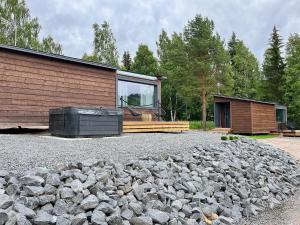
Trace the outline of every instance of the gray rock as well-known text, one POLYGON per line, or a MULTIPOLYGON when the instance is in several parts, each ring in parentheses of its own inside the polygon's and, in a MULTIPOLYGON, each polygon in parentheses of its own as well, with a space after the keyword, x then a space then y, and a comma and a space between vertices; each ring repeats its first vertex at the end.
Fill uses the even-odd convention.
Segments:
POLYGON ((71 220, 67 218, 66 218, 63 216, 58 216, 57 218, 56 225, 71 225, 71 220))
POLYGON ((153 223, 151 217, 141 216, 139 217, 135 217, 131 219, 130 218, 130 223, 133 225, 153 225, 153 223))
POLYGON ((72 189, 70 188, 65 187, 61 189, 60 190, 60 197, 63 199, 71 198, 75 196, 75 195, 72 189))
POLYGON ((137 215, 141 215, 143 211, 143 207, 141 203, 139 202, 130 202, 129 204, 129 208, 137 215))
POLYGON ((82 192, 83 190, 83 185, 80 180, 76 179, 77 180, 73 180, 70 185, 72 190, 76 193, 82 192))
POLYGON ((55 203, 54 207, 53 208, 53 214, 58 216, 67 213, 68 209, 68 205, 67 204, 64 200, 60 199, 58 199, 55 203))
POLYGON ((53 186, 57 187, 61 184, 60 177, 58 174, 54 173, 49 173, 46 179, 46 183, 53 186))
POLYGON ((94 210, 94 211, 91 218, 91 223, 97 225, 102 225, 106 220, 106 216, 102 211, 94 210))
POLYGON ((77 215, 72 219, 71 224, 74 225, 82 225, 87 221, 87 217, 85 213, 81 213, 77 215))
POLYGON ((234 222, 235 221, 231 218, 223 216, 221 216, 218 218, 220 221, 221 222, 228 225, 232 225, 234 222))
POLYGON ((123 221, 121 217, 119 216, 114 215, 109 217, 107 222, 108 222, 109 225, 123 225, 123 221))
POLYGON ((44 189, 43 187, 35 186, 26 186, 23 188, 25 192, 28 196, 38 196, 44 194, 44 189))
POLYGON ((134 215, 133 211, 128 209, 126 209, 122 211, 121 216, 123 218, 127 220, 130 220, 134 215))
MULTIPOLYGON (((7 212, 1 209, 0 210, 0 225, 4 225, 8 220, 8 216, 7 212)), ((1 170, 0 173, 1 175, 1 170)))
POLYGON ((55 202, 56 198, 56 196, 54 195, 42 195, 38 197, 39 201, 39 204, 42 206, 48 203, 50 203, 55 202))
POLYGON ((55 224, 57 220, 57 217, 49 214, 49 213, 43 211, 39 211, 39 212, 35 218, 34 219, 34 223, 37 225, 44 225, 55 224))
POLYGON ((7 209, 9 207, 13 204, 13 201, 10 196, 9 196, 5 194, 0 194, 0 209, 7 209))
POLYGON ((80 205, 84 210, 93 209, 97 207, 99 203, 99 202, 98 198, 94 195, 89 195, 87 198, 83 199, 83 200, 80 205))
POLYGON ((24 215, 20 214, 16 214, 16 223, 19 225, 31 225, 31 223, 24 215))
POLYGON ((180 200, 176 200, 172 202, 171 207, 172 207, 178 210, 182 209, 182 202, 180 200))
POLYGON ((23 215, 28 218, 32 218, 36 216, 36 213, 31 209, 20 203, 15 203, 13 208, 14 208, 15 211, 23 215))
POLYGON ((20 183, 24 185, 35 186, 40 186, 45 182, 43 178, 39 176, 26 175, 26 176, 21 177, 20 179, 20 183))
POLYGON ((169 214, 166 212, 161 211, 156 209, 148 209, 147 214, 148 216, 152 218, 153 221, 159 223, 159 224, 163 224, 167 222, 170 218, 169 214))
POLYGON ((0 177, 5 177, 9 175, 9 172, 5 170, 0 170, 0 177))

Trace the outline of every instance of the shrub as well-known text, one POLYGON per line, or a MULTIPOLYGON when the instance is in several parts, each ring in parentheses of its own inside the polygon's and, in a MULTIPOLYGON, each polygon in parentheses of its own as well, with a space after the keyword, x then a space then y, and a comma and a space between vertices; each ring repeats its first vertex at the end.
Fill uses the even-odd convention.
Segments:
POLYGON ((228 140, 228 136, 221 136, 221 140, 228 140))
MULTIPOLYGON (((192 129, 203 129, 203 126, 202 121, 189 121, 189 128, 192 129)), ((215 128, 214 122, 212 121, 208 121, 206 122, 207 128, 207 130, 211 130, 211 129, 215 128)))

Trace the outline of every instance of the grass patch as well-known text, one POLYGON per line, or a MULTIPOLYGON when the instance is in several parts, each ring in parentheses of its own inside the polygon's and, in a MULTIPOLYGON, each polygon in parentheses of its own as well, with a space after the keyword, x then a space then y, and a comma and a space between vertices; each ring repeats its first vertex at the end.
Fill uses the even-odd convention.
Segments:
MULTIPOLYGON (((189 129, 203 129, 203 126, 202 121, 189 121, 189 129)), ((207 130, 211 130, 211 129, 215 128, 214 122, 212 121, 208 121, 206 122, 207 128, 207 130)))
POLYGON ((244 136, 252 139, 266 139, 278 137, 278 135, 272 134, 259 134, 261 135, 246 136, 244 136))

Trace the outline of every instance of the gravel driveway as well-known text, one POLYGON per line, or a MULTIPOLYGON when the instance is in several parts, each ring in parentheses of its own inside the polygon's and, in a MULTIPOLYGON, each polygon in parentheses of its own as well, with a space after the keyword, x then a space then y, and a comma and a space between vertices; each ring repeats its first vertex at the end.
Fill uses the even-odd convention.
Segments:
POLYGON ((295 157, 300 160, 300 137, 279 137, 275 138, 265 139, 258 140, 264 143, 269 144, 273 146, 281 149, 289 153, 295 157))
POLYGON ((120 162, 125 162, 126 160, 150 155, 155 156, 162 156, 169 153, 174 153, 187 151, 191 151, 195 145, 201 144, 206 145, 220 142, 220 134, 197 131, 189 131, 182 133, 155 133, 133 134, 126 134, 120 137, 69 139, 54 137, 47 135, 8 135, 0 134, 0 169, 15 170, 21 172, 34 167, 41 166, 51 167, 59 165, 59 164, 83 160, 89 158, 103 159, 107 160, 109 159, 120 162))

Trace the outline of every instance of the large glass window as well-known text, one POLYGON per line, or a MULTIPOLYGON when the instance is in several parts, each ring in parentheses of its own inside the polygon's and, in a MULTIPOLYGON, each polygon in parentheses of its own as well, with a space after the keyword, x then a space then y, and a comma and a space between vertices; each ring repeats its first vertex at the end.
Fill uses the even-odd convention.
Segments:
POLYGON ((125 102, 123 102, 123 106, 127 106, 128 105, 133 106, 150 107, 154 107, 156 106, 155 101, 156 103, 156 85, 152 85, 119 80, 118 81, 118 104, 120 107, 121 103, 120 99, 122 95, 125 102))

